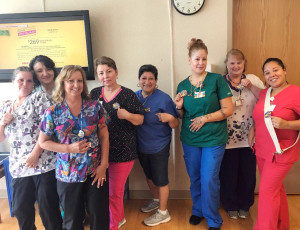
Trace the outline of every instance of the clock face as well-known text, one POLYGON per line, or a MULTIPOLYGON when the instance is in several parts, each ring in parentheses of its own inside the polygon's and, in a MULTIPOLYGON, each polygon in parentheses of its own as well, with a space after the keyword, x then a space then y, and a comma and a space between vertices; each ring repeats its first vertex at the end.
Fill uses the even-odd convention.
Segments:
POLYGON ((172 0, 175 8, 179 13, 186 15, 191 15, 196 13, 201 9, 204 4, 205 0, 172 0))

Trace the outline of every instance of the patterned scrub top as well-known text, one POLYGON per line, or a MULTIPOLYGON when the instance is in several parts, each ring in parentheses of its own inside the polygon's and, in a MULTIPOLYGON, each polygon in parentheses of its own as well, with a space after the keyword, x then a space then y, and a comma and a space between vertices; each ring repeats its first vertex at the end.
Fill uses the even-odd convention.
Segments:
POLYGON ((110 101, 106 100, 103 95, 103 87, 94 88, 91 92, 91 96, 93 100, 99 100, 107 112, 111 120, 108 124, 109 138, 110 142, 109 159, 110 162, 126 162, 131 161, 137 158, 136 135, 136 126, 127 120, 124 119, 120 120, 117 115, 117 110, 113 108, 113 103, 119 103, 120 107, 126 109, 128 112, 136 114, 143 114, 143 107, 136 95, 133 91, 125 87, 121 86, 120 90, 116 94, 110 101))
MULTIPOLYGON (((6 126, 4 132, 5 135, 8 139, 10 146, 9 166, 10 172, 13 178, 25 177, 29 176, 38 175, 55 169, 56 158, 55 154, 51 151, 44 150, 40 156, 36 168, 29 168, 24 165, 27 157, 35 147, 40 131, 39 125, 45 110, 52 105, 52 102, 48 95, 42 92, 37 92, 29 95, 17 109, 11 111, 14 118, 11 123, 6 126)), ((9 101, 0 106, 0 120, 8 112, 11 107, 13 110, 13 101, 9 101)))
POLYGON ((103 107, 96 101, 88 100, 90 101, 83 101, 83 106, 79 115, 75 117, 64 103, 59 103, 52 106, 46 110, 40 126, 42 132, 48 136, 54 136, 61 144, 69 144, 80 141, 84 139, 91 143, 91 147, 85 154, 77 153, 65 153, 59 152, 57 153, 56 174, 56 178, 60 181, 68 183, 83 182, 86 180, 86 176, 93 173, 100 163, 101 156, 98 135, 98 128, 100 129, 106 126, 103 107), (80 130, 84 130, 84 137, 80 138, 78 134, 80 130))
MULTIPOLYGON (((226 149, 239 148, 249 147, 248 140, 248 134, 250 129, 253 124, 253 119, 252 114, 257 100, 251 90, 245 87, 242 89, 238 89, 232 86, 231 82, 226 79, 226 75, 223 76, 229 86, 233 96, 232 99, 234 107, 233 114, 227 118, 227 128, 229 136, 226 146, 226 149), (242 104, 240 106, 236 106, 235 101, 240 99, 242 100, 242 104)), ((247 79, 255 86, 263 90, 264 86, 262 81, 256 76, 252 74, 242 75, 242 79, 247 79)))

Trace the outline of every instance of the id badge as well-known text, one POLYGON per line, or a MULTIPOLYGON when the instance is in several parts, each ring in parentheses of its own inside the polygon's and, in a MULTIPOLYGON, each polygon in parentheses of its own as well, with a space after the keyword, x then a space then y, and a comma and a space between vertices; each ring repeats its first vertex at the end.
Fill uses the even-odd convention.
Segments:
POLYGON ((266 118, 270 118, 271 116, 271 111, 267 111, 266 113, 265 111, 264 117, 266 118))
POLYGON ((239 99, 235 101, 235 106, 237 107, 242 106, 243 103, 241 99, 239 99))
POLYGON ((270 110, 271 112, 274 111, 276 105, 270 105, 270 110))
POLYGON ((199 92, 195 92, 194 94, 194 98, 201 98, 205 97, 205 91, 201 91, 199 92))

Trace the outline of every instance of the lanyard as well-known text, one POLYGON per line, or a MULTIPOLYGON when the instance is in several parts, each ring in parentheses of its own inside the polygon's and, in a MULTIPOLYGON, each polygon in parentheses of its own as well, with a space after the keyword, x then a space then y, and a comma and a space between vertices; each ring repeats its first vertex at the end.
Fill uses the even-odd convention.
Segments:
MULTIPOLYGON (((84 137, 83 124, 82 109, 83 111, 83 98, 82 100, 81 104, 82 102, 81 108, 79 121, 80 123, 80 129, 78 133, 78 135, 81 139, 82 138, 84 137)), ((76 117, 72 114, 68 105, 66 101, 66 99, 64 99, 64 103, 65 101, 66 106, 74 120, 75 121, 76 121, 76 117)))

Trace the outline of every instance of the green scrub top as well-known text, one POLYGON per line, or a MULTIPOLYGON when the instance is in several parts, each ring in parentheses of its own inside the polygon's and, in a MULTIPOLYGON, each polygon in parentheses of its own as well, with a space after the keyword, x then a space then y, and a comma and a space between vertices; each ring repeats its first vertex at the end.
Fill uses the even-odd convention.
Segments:
POLYGON ((188 145, 198 147, 213 147, 222 145, 226 143, 228 139, 227 126, 227 120, 223 119, 222 121, 208 122, 204 124, 199 131, 195 132, 190 131, 189 127, 191 123, 191 119, 208 114, 215 112, 221 109, 219 100, 232 96, 230 89, 224 78, 220 74, 212 73, 208 72, 201 89, 202 93, 202 95, 195 99, 195 95, 200 95, 200 87, 198 88, 194 87, 189 81, 189 77, 184 80, 180 82, 177 88, 177 94, 183 90, 187 90, 187 96, 184 97, 183 110, 184 114, 183 115, 182 122, 181 133, 180 137, 182 142, 188 145))

